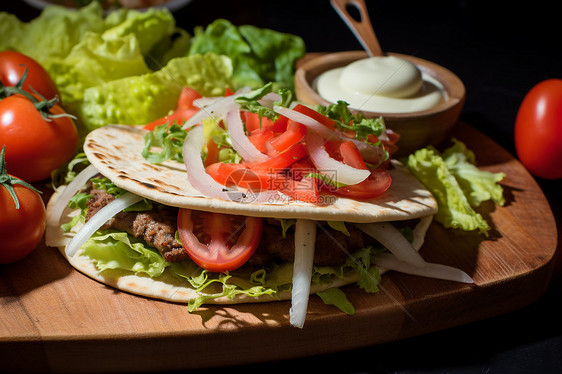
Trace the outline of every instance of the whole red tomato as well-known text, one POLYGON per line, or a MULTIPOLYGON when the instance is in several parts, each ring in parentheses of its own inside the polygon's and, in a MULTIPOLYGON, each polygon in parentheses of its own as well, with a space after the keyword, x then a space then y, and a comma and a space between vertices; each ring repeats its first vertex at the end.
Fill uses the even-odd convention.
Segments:
POLYGON ((548 179, 557 179, 562 178, 562 79, 549 79, 539 83, 530 90, 522 101, 516 118, 515 131, 515 147, 519 159, 528 170, 537 177, 548 179))
POLYGON ((46 227, 46 215, 44 203, 39 193, 24 182, 6 173, 3 161, 0 166, 0 264, 5 264, 14 262, 19 260, 26 256, 34 250, 42 238, 46 227), (13 189, 15 199, 10 193, 9 189, 13 189))
POLYGON ((60 95, 56 85, 53 80, 42 66, 35 60, 25 55, 15 51, 0 51, 0 81, 6 86, 14 86, 18 83, 27 67, 28 75, 22 88, 28 92, 33 93, 29 86, 30 86, 45 98, 50 99, 60 95))
MULTIPOLYGON (((8 172, 20 178, 29 182, 39 181, 50 177, 51 172, 72 158, 77 150, 78 140, 78 132, 72 119, 68 117, 53 118, 46 120, 30 99, 18 94, 0 100, 0 146, 7 145, 5 157, 8 172)), ((49 111, 52 115, 66 114, 59 105, 55 104, 49 111)))

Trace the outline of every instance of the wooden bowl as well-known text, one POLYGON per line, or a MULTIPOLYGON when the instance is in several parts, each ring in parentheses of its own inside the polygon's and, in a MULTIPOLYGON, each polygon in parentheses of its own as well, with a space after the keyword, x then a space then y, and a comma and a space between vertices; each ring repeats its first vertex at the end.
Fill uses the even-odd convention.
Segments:
MULTIPOLYGON (((440 65, 415 57, 394 53, 387 54, 411 61, 424 73, 437 80, 443 87, 447 94, 447 99, 431 109, 407 113, 387 113, 362 111, 365 116, 370 118, 382 116, 387 127, 399 133, 401 137, 398 144, 399 150, 395 156, 403 156, 428 145, 437 145, 446 139, 459 117, 465 101, 465 87, 461 80, 453 73, 440 65)), ((309 105, 327 105, 332 104, 320 96, 312 86, 315 79, 323 72, 336 68, 345 66, 356 60, 368 57, 367 53, 363 51, 348 51, 326 54, 320 54, 304 60, 297 68, 295 76, 295 92, 298 100, 309 105)))

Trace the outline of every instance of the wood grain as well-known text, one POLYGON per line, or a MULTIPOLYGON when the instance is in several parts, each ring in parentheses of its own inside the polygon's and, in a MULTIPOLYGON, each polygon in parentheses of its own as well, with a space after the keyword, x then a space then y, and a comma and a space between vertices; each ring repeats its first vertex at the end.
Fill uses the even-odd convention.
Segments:
POLYGON ((240 364, 299 357, 357 348, 428 333, 488 318, 517 309, 538 299, 548 286, 554 264, 553 257, 557 243, 556 225, 550 208, 542 192, 530 174, 508 153, 491 140, 467 124, 458 123, 452 134, 477 152, 477 160, 483 169, 507 173, 503 183, 508 201, 503 208, 486 203, 480 210, 493 227, 490 237, 446 229, 435 223, 431 226, 421 253, 427 260, 459 267, 475 278, 474 286, 392 273, 384 275, 379 294, 367 295, 353 285, 345 289, 351 302, 356 306, 356 315, 348 316, 323 303, 318 297, 311 297, 304 330, 293 328, 289 323, 289 302, 284 302, 222 307, 218 306, 204 307, 190 315, 185 306, 131 295, 102 285, 73 270, 56 249, 41 244, 31 255, 16 264, 0 266, 0 371, 24 370, 29 371, 78 372, 173 370, 240 364), (167 354, 181 349, 182 354, 167 354), (214 355, 217 350, 224 354, 214 355))

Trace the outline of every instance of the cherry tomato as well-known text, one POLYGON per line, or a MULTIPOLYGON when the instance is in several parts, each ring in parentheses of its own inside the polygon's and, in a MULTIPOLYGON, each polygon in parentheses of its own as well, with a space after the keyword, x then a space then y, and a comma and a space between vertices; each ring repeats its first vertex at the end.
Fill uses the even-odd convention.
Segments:
POLYGON ((178 232, 184 247, 192 260, 204 269, 215 272, 223 272, 235 270, 244 264, 254 253, 261 239, 263 224, 263 220, 260 218, 181 209, 178 213, 178 232))
POLYGON ((0 54, 0 81, 6 86, 15 86, 19 81, 27 67, 28 76, 22 88, 27 92, 34 93, 30 86, 40 94, 47 99, 51 99, 56 96, 60 96, 56 85, 53 80, 42 66, 32 58, 15 51, 2 51, 0 54))
POLYGON ((522 101, 516 118, 515 129, 515 147, 520 160, 531 173, 538 177, 546 179, 557 179, 562 178, 562 79, 550 79, 539 83, 530 90, 522 101))
MULTIPOLYGON (((51 172, 72 158, 77 150, 78 140, 78 134, 73 120, 67 117, 53 118, 49 120, 45 120, 29 98, 16 94, 0 100, 0 135, 1 143, 6 145, 6 158, 7 170, 12 174, 28 182, 39 181, 50 177, 51 172)), ((53 114, 64 114, 63 108, 56 104, 49 111, 53 114)))
POLYGON ((38 192, 29 187, 22 181, 8 174, 5 169, 4 157, 5 149, 3 146, 1 155, 0 172, 0 264, 5 264, 17 261, 25 257, 34 250, 43 236, 46 225, 46 216, 45 207, 42 199, 38 192), (12 188, 16 198, 11 195, 8 188, 12 188))

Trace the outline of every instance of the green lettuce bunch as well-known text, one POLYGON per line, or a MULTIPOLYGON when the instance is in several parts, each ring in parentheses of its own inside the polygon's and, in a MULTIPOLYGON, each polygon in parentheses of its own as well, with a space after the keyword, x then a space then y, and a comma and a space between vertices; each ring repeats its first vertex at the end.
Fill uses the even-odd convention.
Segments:
POLYGON ((465 144, 453 138, 453 145, 442 153, 430 146, 416 151, 407 158, 406 164, 411 173, 417 177, 432 193, 438 202, 438 210, 435 216, 435 220, 447 228, 456 228, 469 231, 476 230, 487 236, 490 227, 481 214, 474 210, 484 202, 490 200, 499 205, 504 205, 503 187, 499 183, 505 178, 505 173, 494 173, 479 169, 475 164, 475 157, 473 152, 467 148, 465 144))

